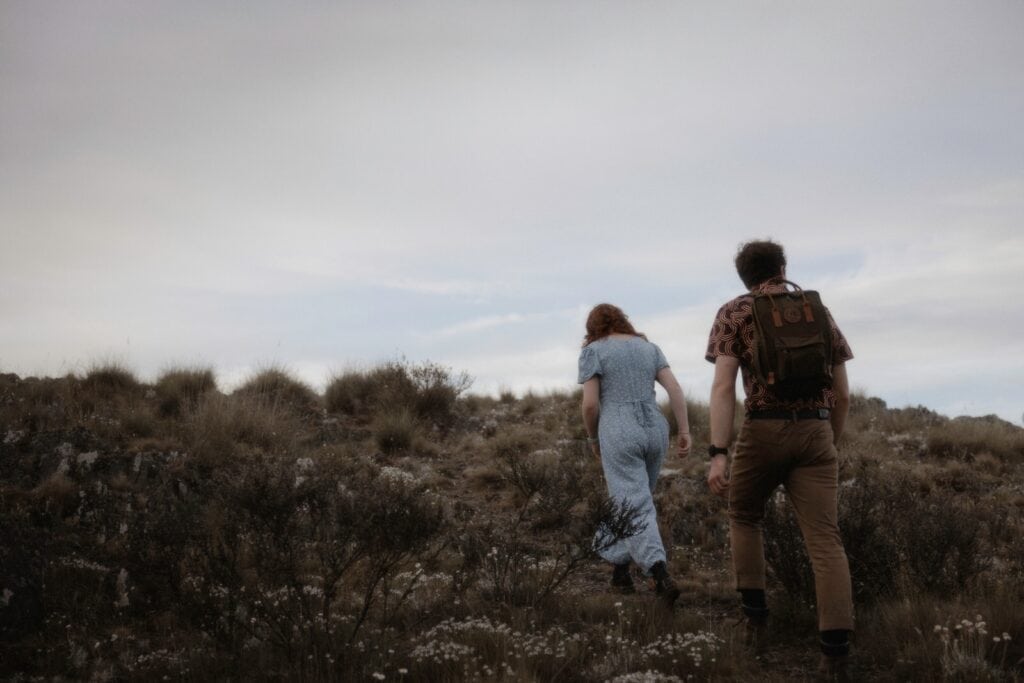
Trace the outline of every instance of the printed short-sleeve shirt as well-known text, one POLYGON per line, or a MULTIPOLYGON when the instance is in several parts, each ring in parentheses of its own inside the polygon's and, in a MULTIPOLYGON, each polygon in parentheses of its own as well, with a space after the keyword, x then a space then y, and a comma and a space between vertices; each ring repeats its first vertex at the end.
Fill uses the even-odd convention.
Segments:
MULTIPOLYGON (((784 401, 775 397, 753 372, 753 345, 755 330, 752 308, 753 294, 765 292, 773 293, 785 291, 785 284, 769 281, 754 289, 752 293, 739 296, 723 305, 718 311, 710 333, 706 355, 708 361, 714 363, 719 355, 739 358, 746 396, 745 411, 784 409, 789 410, 804 410, 834 407, 836 398, 832 389, 825 389, 820 397, 795 401, 784 401)), ((829 312, 828 317, 832 335, 832 365, 842 364, 853 358, 853 352, 829 312)))

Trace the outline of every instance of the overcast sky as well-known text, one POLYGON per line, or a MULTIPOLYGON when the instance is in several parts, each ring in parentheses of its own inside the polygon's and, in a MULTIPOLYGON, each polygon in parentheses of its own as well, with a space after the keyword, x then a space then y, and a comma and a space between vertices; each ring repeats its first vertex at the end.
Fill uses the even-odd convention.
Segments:
POLYGON ((743 290, 731 262, 740 241, 770 235, 786 245, 792 279, 820 291, 855 351, 849 369, 852 385, 895 405, 922 404, 950 415, 995 413, 1020 424, 1024 401, 1024 2, 380 2, 0 2, 0 371, 58 375, 104 359, 121 359, 150 380, 170 364, 207 363, 228 387, 262 364, 283 363, 319 388, 332 372, 398 357, 437 361, 471 373, 476 391, 571 388, 586 311, 601 300, 619 304, 665 353, 687 389, 705 401, 713 369, 702 356, 718 305, 743 290))

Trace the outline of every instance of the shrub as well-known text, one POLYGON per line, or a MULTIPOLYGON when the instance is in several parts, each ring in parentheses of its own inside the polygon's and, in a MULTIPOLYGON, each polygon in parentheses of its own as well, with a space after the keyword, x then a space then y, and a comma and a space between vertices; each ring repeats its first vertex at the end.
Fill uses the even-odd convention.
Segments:
POLYGON ((522 457, 550 443, 550 435, 542 430, 525 426, 514 426, 499 432, 494 436, 490 443, 490 447, 495 458, 509 464, 513 459, 522 457))
POLYGON ((932 455, 972 461, 976 456, 987 453, 998 457, 1016 462, 1024 461, 1024 430, 994 416, 980 418, 958 418, 934 427, 928 431, 926 439, 928 452, 932 455))
POLYGON ((147 438, 155 436, 158 426, 157 421, 151 410, 147 408, 132 410, 121 419, 119 432, 121 436, 127 436, 137 438, 147 438))
POLYGON ((496 518, 485 524, 474 522, 460 532, 458 542, 465 564, 464 571, 477 574, 484 597, 503 604, 537 607, 553 596, 570 576, 587 566, 597 552, 608 548, 618 541, 641 532, 643 528, 635 510, 606 496, 596 468, 590 467, 579 453, 550 449, 523 456, 509 454, 507 476, 521 494, 515 510, 508 519, 496 518), (541 531, 551 532, 555 538, 541 539, 541 531), (599 529, 603 531, 599 539, 594 533, 599 529))
POLYGON ((155 389, 157 395, 159 412, 165 416, 172 416, 179 415, 182 411, 193 409, 198 403, 201 397, 207 393, 217 389, 214 373, 211 368, 176 368, 163 372, 156 382, 155 389))
POLYGON ((331 378, 327 385, 325 393, 325 407, 328 412, 347 414, 356 414, 370 411, 375 385, 365 373, 354 371, 349 371, 331 378))
POLYGON ((244 451, 271 452, 287 453, 296 450, 300 426, 292 415, 274 405, 252 397, 207 394, 200 402, 197 408, 183 420, 183 439, 191 455, 201 463, 211 466, 222 464, 244 451))
MULTIPOLYGON (((987 535, 985 514, 963 498, 942 490, 908 495, 917 488, 913 479, 904 469, 892 466, 884 469, 868 460, 856 464, 854 477, 843 486, 839 501, 839 525, 849 561, 855 596, 859 602, 872 602, 906 589, 919 593, 942 594, 964 589, 991 564, 983 544, 987 535)), ((773 574, 787 591, 810 602, 813 598, 813 575, 795 517, 781 490, 768 505, 765 526, 766 559, 773 574)))
POLYGON ((457 400, 470 386, 471 380, 465 373, 454 374, 449 368, 429 362, 414 366, 404 361, 390 361, 365 372, 351 371, 332 378, 326 390, 325 399, 328 411, 346 414, 364 415, 383 410, 407 409, 416 417, 444 429, 451 427, 456 419, 455 409, 457 400))
POLYGON ((110 398, 115 395, 136 392, 140 387, 140 383, 133 373, 125 366, 116 362, 108 362, 101 364, 93 365, 87 372, 82 382, 82 387, 95 393, 102 398, 110 398))
POLYGON ((414 416, 407 410, 401 409, 394 412, 386 412, 379 415, 374 423, 373 429, 375 441, 383 453, 390 454, 406 451, 411 448, 416 434, 417 425, 414 416))
POLYGON ((307 385, 291 376, 284 370, 280 368, 269 368, 259 372, 236 389, 234 394, 250 397, 271 405, 304 413, 315 412, 318 401, 316 393, 307 385))
POLYGON ((305 665, 309 656, 336 661, 335 676, 323 675, 326 679, 365 680, 355 667, 370 655, 357 645, 356 637, 367 624, 376 624, 375 638, 405 604, 420 573, 414 559, 425 561, 445 525, 442 503, 409 475, 394 468, 378 468, 363 461, 340 464, 309 458, 294 460, 258 455, 242 466, 215 472, 204 513, 197 548, 183 583, 183 596, 197 625, 216 635, 218 642, 254 672, 259 665, 247 656, 252 642, 277 652, 276 662, 305 665))
POLYGON ((451 426, 455 418, 454 408, 457 400, 471 385, 471 379, 467 373, 455 373, 449 368, 433 363, 427 362, 410 368, 410 375, 415 387, 415 412, 419 417, 440 427, 447 428, 451 426))

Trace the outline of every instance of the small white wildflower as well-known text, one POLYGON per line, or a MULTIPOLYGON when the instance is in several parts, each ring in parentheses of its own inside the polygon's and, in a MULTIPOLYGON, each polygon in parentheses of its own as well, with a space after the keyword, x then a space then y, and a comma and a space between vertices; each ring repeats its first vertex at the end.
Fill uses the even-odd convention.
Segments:
POLYGON ((1002 639, 1005 641, 1010 641, 1011 639, 1010 634, 1006 632, 1002 633, 1002 639))

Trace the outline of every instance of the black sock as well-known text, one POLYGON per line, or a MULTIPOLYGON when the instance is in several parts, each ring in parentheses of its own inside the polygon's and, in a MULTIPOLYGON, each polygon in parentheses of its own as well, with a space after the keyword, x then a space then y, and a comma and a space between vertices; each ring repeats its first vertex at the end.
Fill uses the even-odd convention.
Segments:
POLYGON ((849 635, 850 631, 845 629, 837 629, 833 630, 820 631, 822 652, 827 656, 832 657, 840 657, 847 656, 849 652, 849 635))
POLYGON ((761 589, 740 589, 742 609, 746 616, 757 619, 763 619, 767 617, 769 611, 767 607, 765 590, 761 589))

